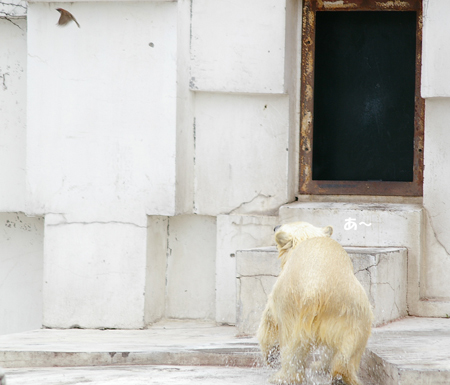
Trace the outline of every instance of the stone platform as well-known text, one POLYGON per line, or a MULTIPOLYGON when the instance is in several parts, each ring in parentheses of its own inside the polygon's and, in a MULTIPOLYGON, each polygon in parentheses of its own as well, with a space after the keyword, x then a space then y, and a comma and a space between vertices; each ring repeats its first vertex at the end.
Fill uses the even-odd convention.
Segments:
MULTIPOLYGON (((407 316, 407 277, 406 273, 407 269, 408 252, 406 248, 392 247, 350 247, 345 248, 352 262, 355 275, 366 292, 374 312, 374 327, 407 316)), ((237 295, 237 326, 240 333, 252 335, 257 331, 262 312, 266 305, 268 296, 281 270, 280 262, 277 249, 273 247, 265 247, 246 250, 237 250, 236 255, 237 295)))
MULTIPOLYGON (((255 338, 237 338, 237 328, 204 323, 177 321, 171 321, 158 324, 146 330, 55 330, 47 329, 4 336, 0 336, 0 366, 5 367, 8 385, 79 385, 87 383, 94 385, 119 385, 170 384, 174 385, 203 384, 219 385, 232 384, 252 385, 267 383, 271 370, 260 367, 258 346, 255 338)), ((406 318, 406 319, 374 329, 362 363, 360 375, 365 385, 441 385, 450 383, 450 319, 406 318)), ((311 377, 306 385, 324 385, 330 382, 319 382, 311 377)))

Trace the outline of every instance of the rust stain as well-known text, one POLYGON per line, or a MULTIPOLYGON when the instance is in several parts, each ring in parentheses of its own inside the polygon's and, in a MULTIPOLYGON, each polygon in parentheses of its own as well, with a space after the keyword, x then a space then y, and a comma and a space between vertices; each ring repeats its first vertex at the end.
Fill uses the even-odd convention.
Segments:
POLYGON ((406 9, 410 7, 411 6, 409 2, 407 1, 387 1, 383 2, 379 1, 374 4, 382 9, 402 8, 406 9))
POLYGON ((339 1, 324 1, 322 7, 329 10, 334 9, 347 9, 359 7, 357 3, 341 0, 339 1))

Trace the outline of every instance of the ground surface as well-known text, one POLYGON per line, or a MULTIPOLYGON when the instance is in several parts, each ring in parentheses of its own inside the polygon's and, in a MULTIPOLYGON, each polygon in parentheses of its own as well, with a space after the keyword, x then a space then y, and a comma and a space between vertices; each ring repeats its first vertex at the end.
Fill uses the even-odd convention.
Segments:
MULTIPOLYGON (((205 322, 170 321, 158 324, 146 330, 58 330, 46 329, 4 336, 0 336, 0 366, 5 367, 8 385, 152 385, 156 384, 173 385, 239 385, 267 384, 272 371, 261 367, 259 350, 256 339, 236 336, 237 330, 233 327, 219 326, 205 322)), ((450 319, 417 318, 411 317, 382 327, 374 329, 362 362, 360 374, 365 385, 450 385, 450 319)), ((309 374, 307 385, 329 385, 329 379, 309 374)))

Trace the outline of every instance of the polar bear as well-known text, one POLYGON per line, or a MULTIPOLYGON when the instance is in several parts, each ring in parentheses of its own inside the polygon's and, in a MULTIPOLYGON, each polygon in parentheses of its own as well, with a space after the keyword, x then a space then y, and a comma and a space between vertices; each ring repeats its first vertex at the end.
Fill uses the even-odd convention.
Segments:
POLYGON ((273 355, 279 353, 281 360, 281 370, 272 377, 271 382, 281 384, 303 384, 306 359, 312 348, 323 348, 331 354, 322 364, 325 371, 331 373, 334 384, 341 381, 348 385, 361 385, 357 375, 361 358, 370 335, 373 316, 370 304, 366 293, 354 275, 352 263, 348 255, 339 243, 330 238, 333 231, 331 226, 319 228, 305 222, 297 222, 279 226, 276 230, 275 237, 281 261, 281 272, 273 288, 264 311, 257 335, 265 361, 270 364, 273 359, 273 355))

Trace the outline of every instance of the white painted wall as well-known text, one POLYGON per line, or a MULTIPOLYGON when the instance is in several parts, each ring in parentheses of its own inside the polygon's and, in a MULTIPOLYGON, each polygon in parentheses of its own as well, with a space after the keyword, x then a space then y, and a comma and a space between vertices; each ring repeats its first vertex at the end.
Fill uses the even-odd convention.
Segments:
POLYGON ((214 93, 197 93, 195 100, 195 150, 194 211, 203 215, 234 214, 274 214, 280 205, 288 201, 287 183, 288 179, 289 133, 289 101, 287 96, 226 94, 214 93))
POLYGON ((130 223, 69 223, 60 215, 48 214, 45 219, 44 258, 43 324, 48 327, 67 328, 77 326, 85 328, 140 328, 144 326, 144 319, 146 267, 146 226, 141 227, 130 223))
POLYGON ((450 26, 445 16, 450 13, 450 2, 443 0, 424 0, 422 82, 422 96, 426 98, 425 123, 424 170, 424 193, 423 198, 424 212, 425 244, 421 270, 421 275, 423 279, 420 289, 420 297, 427 306, 427 313, 437 316, 445 316, 450 313, 450 287, 448 283, 448 277, 450 270, 450 237, 448 233, 450 222, 450 212, 449 208, 450 186, 448 180, 448 172, 450 168, 450 158, 448 154, 448 148, 450 144, 449 124, 450 92, 450 80, 448 66, 450 59, 450 49, 447 42, 450 37, 450 26))
POLYGON ((28 104, 27 151, 28 213, 46 214, 45 249, 44 324, 55 327, 144 327, 147 254, 147 215, 173 215, 175 211, 175 181, 177 82, 177 4, 173 2, 84 2, 69 4, 30 3, 28 13, 28 104), (63 28, 55 25, 59 17, 57 6, 63 7, 74 14, 80 24, 80 29, 73 23, 63 28))
POLYGON ((216 251, 216 218, 207 216, 193 215, 181 215, 172 217, 151 216, 148 220, 147 266, 146 303, 145 319, 148 324, 164 318, 193 319, 206 319, 213 320, 215 316, 215 303, 216 295, 215 291, 216 251))
POLYGON ((446 15, 450 14, 450 3, 446 0, 423 0, 423 37, 422 60, 422 83, 421 87, 422 97, 426 98, 437 97, 450 97, 450 78, 448 72, 448 64, 450 60, 450 47, 448 44, 450 37, 450 30, 446 15))
POLYGON ((217 218, 217 228, 216 269, 215 281, 216 289, 216 322, 223 324, 236 324, 236 251, 239 250, 271 245, 274 244, 273 229, 278 223, 278 216, 240 215, 219 215, 217 218))
POLYGON ((73 23, 63 28, 56 26, 59 14, 55 9, 59 3, 30 3, 28 17, 28 134, 27 159, 30 213, 63 213, 69 221, 124 221, 146 226, 146 214, 172 215, 175 208, 175 156, 177 32, 177 4, 172 2, 128 2, 78 3, 64 7, 74 14, 82 28, 73 23))
POLYGON ((449 205, 450 185, 447 176, 450 169, 450 156, 448 150, 450 143, 450 98, 430 99, 426 100, 425 149, 424 155, 425 161, 424 184, 424 206, 426 230, 426 247, 422 270, 422 274, 425 279, 425 284, 421 288, 421 297, 431 302, 447 302, 446 309, 442 309, 441 316, 450 315, 450 287, 448 279, 450 268, 450 235, 448 230, 450 226, 450 209, 449 205))
MULTIPOLYGON (((0 2, 0 17, 6 17, 10 18, 25 17, 27 12, 27 2, 23 0, 8 0, 10 1, 0 2)), ((16 23, 16 20, 9 21, 5 20, 7 22, 11 24, 16 23)), ((21 23, 25 21, 23 20, 18 24, 21 29, 21 23)))
POLYGON ((148 216, 147 239, 147 260, 146 273, 145 302, 145 323, 148 324, 158 321, 165 317, 166 311, 167 257, 168 251, 168 234, 169 218, 161 216, 148 216))
MULTIPOLYGON (((235 265, 229 256, 235 248, 263 246, 271 242, 271 228, 280 206, 294 199, 298 182, 299 85, 301 8, 296 0, 281 1, 259 0, 98 1, 49 3, 40 0, 29 3, 28 24, 23 19, 0 20, 0 35, 6 36, 0 48, 0 211, 25 211, 34 215, 46 215, 45 254, 44 321, 49 326, 138 327, 163 317, 215 319, 220 322, 234 323, 234 286, 229 285, 235 265), (71 11, 82 25, 80 29, 73 23, 64 28, 56 27, 58 5, 71 11)), ((417 235, 421 212, 414 210, 414 228, 400 235, 414 246, 409 282, 421 282, 412 292, 414 300, 427 299, 415 310, 422 315, 444 315, 450 296, 446 278, 450 270, 448 229, 448 193, 447 129, 450 88, 448 73, 450 27, 445 18, 450 6, 446 0, 424 0, 423 95, 428 98, 426 106, 424 208, 426 234, 417 235)), ((0 9, 14 16, 24 15, 24 2, 18 6, 3 4, 0 9)), ((380 243, 400 238, 391 232, 380 243)), ((392 224, 405 222, 396 214, 392 224)))
MULTIPOLYGON (((25 177, 26 149, 25 145, 26 133, 26 65, 27 46, 26 35, 27 24, 25 19, 16 19, 9 21, 0 17, 0 36, 2 41, 0 45, 0 212, 6 212, 25 211, 25 194, 26 190, 25 177)), ((0 15, 4 12, 14 14, 24 8, 0 4, 0 15)))
POLYGON ((215 262, 216 240, 216 219, 212 217, 192 215, 178 216, 169 219, 168 235, 167 278, 166 317, 171 318, 214 319, 215 313, 215 262))
POLYGON ((30 218, 18 213, 0 213, 0 334, 7 334, 40 328, 42 324, 42 296, 43 274, 43 218, 30 218))
POLYGON ((285 42, 285 1, 259 0, 193 0, 192 8, 191 65, 191 77, 190 86, 192 90, 230 92, 271 93, 285 93, 284 74, 285 42))

